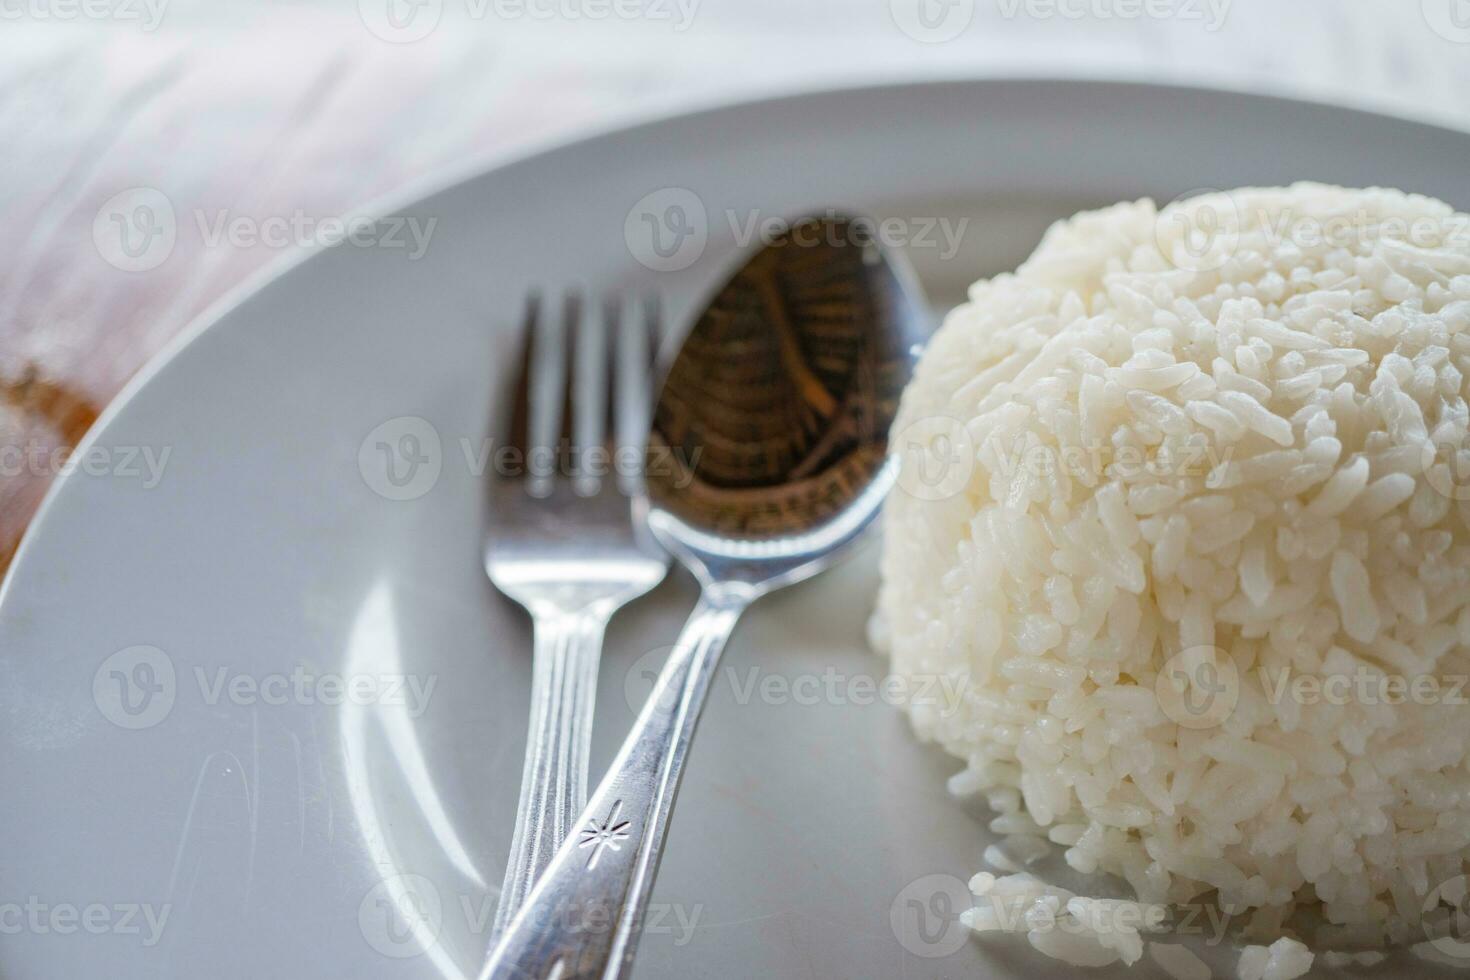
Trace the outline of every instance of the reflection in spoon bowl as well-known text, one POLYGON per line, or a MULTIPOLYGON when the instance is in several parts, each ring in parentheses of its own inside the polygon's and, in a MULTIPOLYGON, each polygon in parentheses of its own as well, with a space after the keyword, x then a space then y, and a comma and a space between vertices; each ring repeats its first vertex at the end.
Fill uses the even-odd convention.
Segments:
POLYGON ((840 514, 874 483, 885 463, 887 433, 911 368, 911 347, 919 335, 920 310, 907 299, 913 292, 900 271, 872 245, 858 244, 860 224, 841 220, 802 222, 757 255, 724 287, 694 326, 670 370, 657 407, 650 443, 652 463, 648 479, 651 504, 692 527, 722 535, 760 539, 808 531, 840 514), (873 324, 893 324, 897 329, 873 330, 873 324))

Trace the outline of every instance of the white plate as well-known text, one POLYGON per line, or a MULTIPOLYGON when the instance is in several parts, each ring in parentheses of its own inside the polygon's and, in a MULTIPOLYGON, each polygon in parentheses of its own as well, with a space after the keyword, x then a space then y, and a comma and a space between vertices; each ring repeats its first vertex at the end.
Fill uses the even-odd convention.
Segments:
MULTIPOLYGON (((154 366, 91 434, 83 450, 110 454, 110 476, 77 472, 57 485, 14 565, 0 604, 0 774, 0 975, 7 977, 462 977, 478 965, 512 826, 525 726, 529 633, 522 615, 492 592, 480 567, 481 488, 461 449, 484 438, 524 293, 530 288, 658 289, 681 324, 740 254, 730 223, 835 206, 912 219, 971 218, 957 258, 908 249, 937 294, 1023 258, 1049 219, 1115 199, 1302 178, 1397 185, 1470 205, 1467 137, 1429 127, 1301 103, 1165 88, 1025 81, 935 84, 811 95, 670 119, 507 164, 391 213, 438 221, 426 255, 410 262, 401 250, 337 247, 279 275, 154 366), (683 271, 654 273, 641 216, 696 199, 707 217, 708 245, 683 271), (434 686, 426 700, 385 695, 369 707, 271 686, 300 668, 317 677, 407 678, 434 686), (431 462, 401 492, 386 481, 379 447, 416 433, 431 462), (136 448, 169 454, 161 481, 130 475, 124 457, 136 448)), ((1046 972, 1024 946, 968 943, 951 916, 988 840, 983 817, 948 800, 943 781, 957 764, 912 740, 902 716, 869 693, 884 666, 864 649, 863 627, 875 583, 872 555, 758 605, 733 640, 694 751, 653 902, 666 911, 642 942, 639 977, 998 977, 1046 972)), ((594 766, 605 766, 694 594, 679 576, 614 621, 605 658, 594 766)))

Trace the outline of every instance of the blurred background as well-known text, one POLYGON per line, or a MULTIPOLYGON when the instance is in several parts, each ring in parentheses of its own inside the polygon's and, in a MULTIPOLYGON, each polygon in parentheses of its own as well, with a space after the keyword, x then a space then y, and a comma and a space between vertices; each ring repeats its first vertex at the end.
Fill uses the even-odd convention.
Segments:
POLYGON ((0 382, 0 572, 70 448, 142 365, 209 310, 314 247, 322 215, 349 216, 378 202, 407 199, 508 156, 630 121, 688 108, 805 89, 935 77, 1059 77, 1163 81, 1308 98, 1470 128, 1470 0, 793 0, 0 0, 0 382))

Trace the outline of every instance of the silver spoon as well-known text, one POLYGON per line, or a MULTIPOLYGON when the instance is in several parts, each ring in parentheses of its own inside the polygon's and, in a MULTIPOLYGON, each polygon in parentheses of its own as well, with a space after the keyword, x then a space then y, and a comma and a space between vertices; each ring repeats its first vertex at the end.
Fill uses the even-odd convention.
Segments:
POLYGON ((703 592, 636 723, 567 841, 561 846, 492 953, 481 980, 611 980, 629 975, 686 757, 720 654, 737 620, 754 599, 825 570, 873 521, 897 471, 886 441, 921 336, 922 306, 902 269, 861 236, 861 226, 844 218, 802 221, 756 255, 718 294, 686 340, 660 394, 650 438, 651 460, 647 477, 647 520, 656 538, 698 578, 703 592), (672 461, 695 461, 691 471, 672 461))

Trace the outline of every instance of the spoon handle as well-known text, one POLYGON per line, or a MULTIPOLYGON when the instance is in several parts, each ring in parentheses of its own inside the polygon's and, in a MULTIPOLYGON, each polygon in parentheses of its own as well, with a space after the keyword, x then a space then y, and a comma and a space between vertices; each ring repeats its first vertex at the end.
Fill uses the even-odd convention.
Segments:
POLYGON ((582 815, 493 950, 480 980, 620 980, 629 974, 688 750, 724 644, 751 598, 740 591, 709 587, 685 626, 633 728, 582 815))

